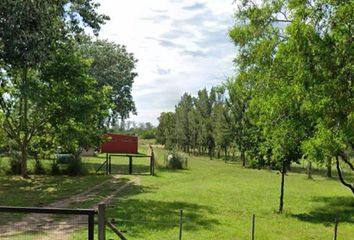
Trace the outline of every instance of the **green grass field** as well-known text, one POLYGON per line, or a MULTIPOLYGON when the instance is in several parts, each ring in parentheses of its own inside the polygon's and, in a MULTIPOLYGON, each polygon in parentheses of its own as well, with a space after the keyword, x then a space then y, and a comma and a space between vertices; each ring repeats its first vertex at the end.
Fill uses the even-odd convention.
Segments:
POLYGON ((306 174, 290 173, 286 176, 285 197, 285 211, 282 215, 277 213, 280 183, 280 177, 275 171, 244 169, 238 164, 226 164, 221 161, 211 161, 204 157, 190 157, 188 170, 174 172, 168 171, 159 171, 156 177, 142 176, 141 181, 141 186, 136 186, 126 191, 125 196, 115 202, 117 208, 109 211, 109 216, 116 219, 120 229, 126 230, 128 239, 178 239, 178 209, 184 209, 183 234, 184 239, 250 239, 251 217, 254 212, 256 216, 256 239, 331 239, 335 217, 339 219, 339 239, 353 239, 354 233, 354 196, 336 180, 331 180, 315 175, 313 180, 308 180, 306 174))
MULTIPOLYGON (((140 185, 132 185, 114 200, 113 206, 107 209, 108 219, 114 219, 116 227, 122 230, 128 239, 178 239, 178 232, 179 210, 183 209, 183 239, 250 239, 252 214, 256 215, 255 239, 307 240, 312 239, 332 239, 334 220, 339 219, 338 239, 349 240, 353 239, 354 233, 354 198, 350 191, 344 187, 335 179, 329 179, 317 174, 313 174, 313 180, 308 180, 306 173, 288 173, 285 180, 285 210, 283 214, 277 214, 280 184, 280 175, 275 171, 242 168, 239 163, 225 163, 220 160, 210 160, 206 157, 190 157, 189 166, 188 170, 174 171, 159 168, 155 177, 140 175, 140 185)), ((91 176, 84 177, 35 177, 39 183, 47 182, 41 189, 51 189, 51 184, 56 184, 52 195, 47 190, 48 196, 34 199, 39 202, 48 202, 67 195, 69 190, 65 181, 78 181, 77 186, 69 191, 75 192, 81 187, 86 187, 107 178, 106 176, 91 176)), ((1 204, 8 204, 21 190, 36 193, 36 187, 29 188, 29 183, 7 181, 13 177, 4 176, 0 178, 1 184, 14 185, 18 189, 0 188, 1 204)), ((127 159, 123 158, 113 159, 113 168, 119 172, 127 170, 127 159)), ((102 162, 103 158, 85 158, 83 162, 93 171, 102 162)), ((148 162, 141 159, 134 168, 144 173, 147 168, 148 162)), ((71 239, 85 239, 87 231, 77 231, 71 239)), ((164 151, 158 148, 156 153, 159 163, 163 162, 164 151)), ((117 239, 111 231, 107 229, 108 239, 117 239)), ((23 199, 15 205, 23 205, 31 201, 23 199)), ((88 206, 93 203, 91 198, 91 202, 79 206, 88 206)), ((102 196, 108 193, 103 190, 102 196)), ((97 201, 102 197, 98 195, 97 201)))

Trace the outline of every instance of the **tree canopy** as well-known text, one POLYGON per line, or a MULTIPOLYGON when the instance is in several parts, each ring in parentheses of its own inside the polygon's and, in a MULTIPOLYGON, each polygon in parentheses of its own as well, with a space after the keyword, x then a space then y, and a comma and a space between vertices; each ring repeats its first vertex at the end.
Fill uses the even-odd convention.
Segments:
POLYGON ((93 33, 97 34, 101 26, 109 17, 96 13, 99 4, 92 0, 62 0, 53 2, 41 0, 27 1, 22 0, 10 1, 4 0, 0 4, 0 122, 8 138, 15 143, 13 147, 21 153, 21 172, 23 176, 27 176, 27 160, 29 149, 42 149, 46 146, 53 149, 57 146, 61 146, 62 151, 73 152, 77 151, 79 147, 88 147, 99 140, 99 132, 107 119, 118 116, 125 119, 131 112, 135 112, 135 107, 130 94, 133 78, 137 75, 133 71, 136 61, 131 54, 126 51, 125 47, 104 41, 91 42, 84 36, 86 29, 92 29, 93 33), (82 47, 85 39, 87 54, 83 54, 82 47))
POLYGON ((137 61, 134 57, 133 54, 128 52, 125 46, 120 45, 104 40, 99 40, 95 41, 87 40, 80 44, 82 53, 84 56, 92 59, 91 67, 89 72, 91 77, 93 77, 98 82, 98 88, 102 88, 104 86, 110 86, 111 90, 109 98, 112 103, 109 116, 105 123, 108 127, 116 124, 119 120, 123 121, 129 117, 130 113, 136 114, 136 107, 131 95, 132 85, 137 74, 135 71, 135 65, 137 61))
MULTIPOLYGON (((281 171, 281 197, 279 211, 283 210, 284 177, 291 164, 304 160, 331 165, 331 158, 335 158, 340 181, 354 193, 354 185, 345 178, 342 167, 354 172, 354 165, 350 157, 353 153, 354 125, 353 119, 354 101, 353 73, 354 67, 354 45, 353 41, 354 1, 315 0, 311 1, 277 0, 267 0, 261 1, 243 0, 236 2, 235 24, 228 33, 238 50, 235 60, 236 75, 218 88, 224 90, 221 103, 217 101, 215 87, 211 90, 209 95, 202 89, 195 98, 192 106, 194 121, 189 121, 189 126, 180 126, 187 122, 178 120, 179 114, 186 118, 188 111, 184 110, 185 94, 176 108, 176 135, 183 133, 187 129, 192 132, 192 123, 197 125, 197 145, 203 147, 207 141, 215 144, 214 149, 225 147, 223 139, 227 141, 229 147, 235 147, 241 154, 241 158, 244 166, 247 158, 252 166, 261 167, 265 165, 281 171)), ((190 145, 194 142, 190 139, 188 143, 174 142, 178 145, 190 145)))

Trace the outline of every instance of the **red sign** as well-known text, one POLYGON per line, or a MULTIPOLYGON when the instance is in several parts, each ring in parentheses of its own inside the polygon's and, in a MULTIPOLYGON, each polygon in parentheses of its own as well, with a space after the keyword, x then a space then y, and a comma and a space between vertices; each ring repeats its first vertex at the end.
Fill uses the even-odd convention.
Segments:
POLYGON ((129 153, 134 154, 138 153, 138 138, 134 136, 115 134, 109 133, 105 135, 107 137, 107 141, 102 143, 101 146, 101 152, 104 153, 129 153))

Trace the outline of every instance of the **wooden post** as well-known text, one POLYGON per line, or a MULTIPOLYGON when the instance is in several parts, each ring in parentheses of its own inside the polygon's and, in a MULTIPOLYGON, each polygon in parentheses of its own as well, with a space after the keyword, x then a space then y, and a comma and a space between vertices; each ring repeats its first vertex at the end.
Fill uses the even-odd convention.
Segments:
POLYGON ((150 156, 150 175, 154 176, 154 156, 152 156, 154 155, 150 156))
POLYGON ((129 156, 129 174, 131 175, 133 171, 132 164, 133 164, 132 161, 132 156, 129 156))
POLYGON ((106 239, 105 232, 105 226, 106 222, 105 211, 106 205, 104 204, 99 204, 98 207, 98 240, 104 240, 106 239))
POLYGON ((109 161, 108 158, 109 160, 108 153, 106 153, 106 175, 108 175, 109 171, 109 167, 108 164, 109 164, 108 161, 109 161))
POLYGON ((150 175, 154 176, 155 159, 154 152, 151 144, 150 147, 151 152, 150 163, 150 175))
POLYGON ((256 239, 254 238, 255 232, 255 214, 253 214, 252 216, 252 220, 251 235, 251 240, 252 240, 256 239))
POLYGON ((182 240, 182 231, 183 217, 183 210, 180 210, 179 217, 179 240, 182 240))
POLYGON ((111 157, 113 156, 109 155, 109 174, 111 174, 111 167, 112 169, 111 164, 111 157))
POLYGON ((88 240, 94 240, 94 214, 92 213, 93 214, 89 214, 88 217, 88 240))
POLYGON ((337 233, 338 225, 338 221, 339 220, 335 219, 335 223, 334 230, 333 240, 337 240, 337 233))

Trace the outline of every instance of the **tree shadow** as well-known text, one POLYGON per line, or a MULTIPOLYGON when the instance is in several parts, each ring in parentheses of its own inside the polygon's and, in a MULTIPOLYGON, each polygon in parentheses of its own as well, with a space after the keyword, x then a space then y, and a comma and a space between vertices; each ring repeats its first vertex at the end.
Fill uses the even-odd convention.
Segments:
POLYGON ((147 232, 159 230, 164 231, 178 228, 180 215, 180 210, 183 210, 183 229, 187 231, 196 231, 202 229, 209 229, 219 224, 219 221, 211 217, 213 213, 213 209, 205 205, 198 204, 181 201, 169 201, 133 198, 129 198, 133 195, 148 193, 158 194, 156 192, 157 188, 140 186, 132 183, 125 191, 121 193, 116 207, 107 210, 108 219, 118 226, 119 226, 120 230, 130 233, 134 232, 134 236, 138 236, 147 232))
POLYGON ((178 169, 173 169, 165 167, 161 167, 161 166, 157 168, 159 172, 174 173, 187 173, 191 170, 190 168, 178 169))
POLYGON ((308 213, 292 214, 291 216, 303 221, 314 223, 318 223, 322 224, 329 225, 334 223, 336 218, 339 222, 354 223, 354 197, 315 197, 311 201, 324 203, 323 207, 319 207, 308 213))
MULTIPOLYGON (((323 168, 313 168, 311 172, 312 177, 313 176, 317 176, 325 178, 329 181, 339 181, 338 173, 336 169, 332 169, 332 177, 328 178, 327 175, 327 169, 323 168)), ((296 173, 301 174, 308 175, 307 169, 301 166, 292 166, 290 172, 292 173, 296 173)), ((342 173, 344 177, 344 179, 348 182, 354 182, 354 175, 352 172, 344 170, 342 173)))
MULTIPOLYGON (((111 168, 111 173, 117 174, 128 175, 129 175, 129 164, 127 163, 113 163, 112 161, 111 168)), ((132 171, 132 175, 150 175, 150 166, 148 165, 133 162, 132 171)), ((85 166, 91 174, 92 173, 96 173, 96 172, 101 166, 103 162, 102 163, 98 163, 84 162, 85 166)), ((103 166, 98 173, 105 173, 106 169, 106 166, 103 166)))

